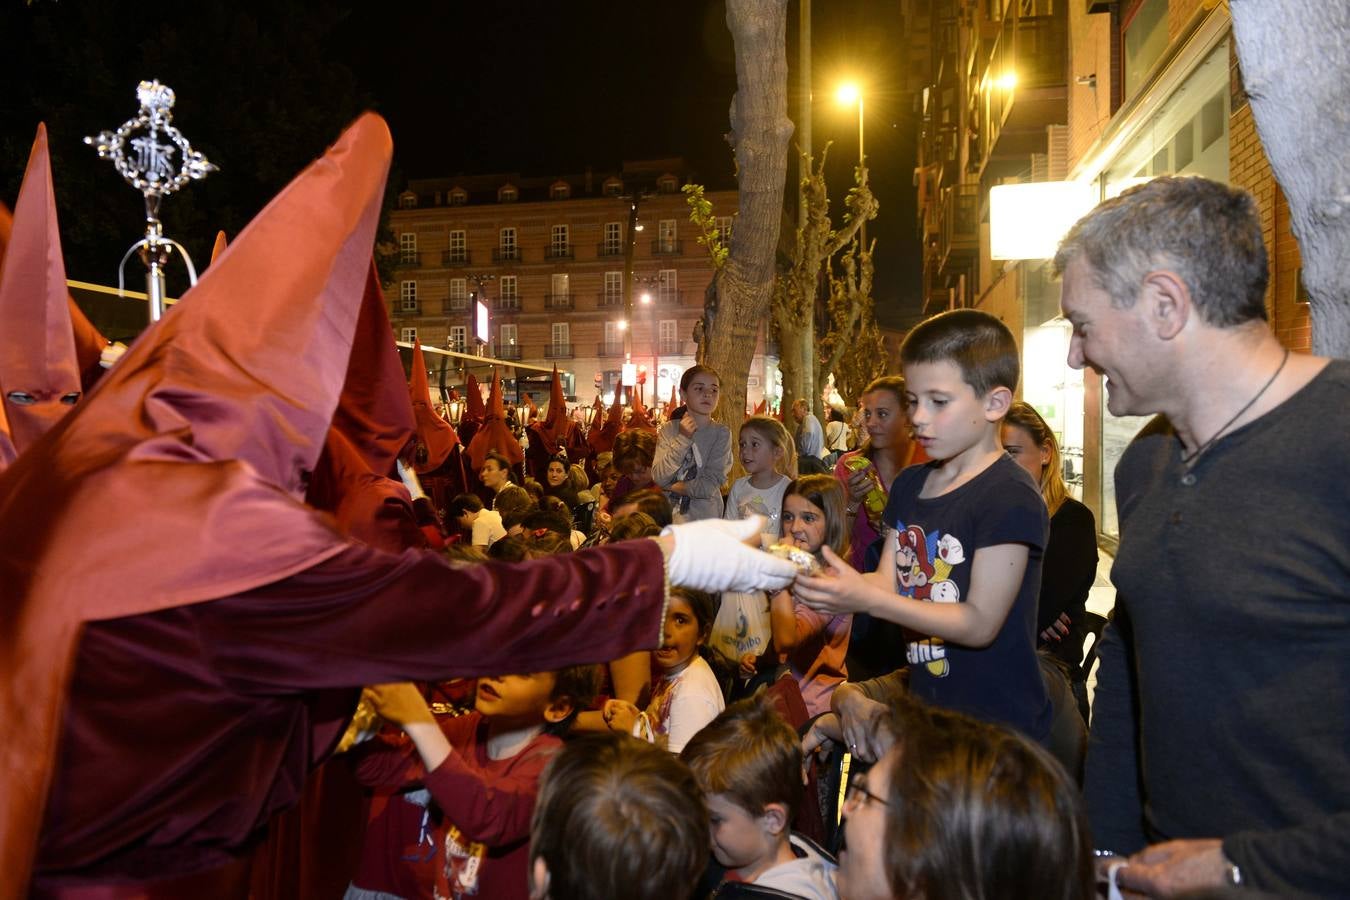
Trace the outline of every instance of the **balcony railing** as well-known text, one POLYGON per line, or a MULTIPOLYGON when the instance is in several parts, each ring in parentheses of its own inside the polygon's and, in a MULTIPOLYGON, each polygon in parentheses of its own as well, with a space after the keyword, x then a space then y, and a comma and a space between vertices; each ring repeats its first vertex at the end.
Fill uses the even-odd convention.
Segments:
POLYGON ((663 356, 683 355, 684 350, 683 342, 676 340, 671 340, 663 339, 658 342, 658 353, 663 356))
POLYGON ((521 347, 517 344, 510 344, 506 345, 493 345, 489 353, 496 358, 506 360, 517 360, 521 359, 521 347))
POLYGON ((622 342, 602 342, 597 345, 597 356, 603 358, 624 356, 624 350, 622 342))
POLYGON ((447 314, 463 312, 468 309, 468 301, 467 297, 452 297, 443 301, 442 308, 443 314, 447 314))
POLYGON ((947 264, 967 261, 978 251, 979 209, 979 186, 976 182, 954 185, 944 193, 943 202, 941 256, 944 268, 947 264))
POLYGON ((493 262, 496 263, 514 261, 520 261, 521 257, 519 247, 503 248, 500 247, 493 250, 493 262))
POLYGON ((624 248, 621 242, 602 242, 597 245, 597 258, 607 258, 622 257, 624 254, 624 248))
POLYGON ((400 255, 395 265, 399 268, 412 268, 421 266, 420 255, 417 251, 400 251, 400 255))
POLYGON ((665 256, 682 255, 682 240, 668 239, 657 239, 651 243, 651 253, 655 256, 665 256))
POLYGON ((512 312, 520 310, 520 301, 518 297, 504 297, 494 299, 492 303, 494 311, 501 312, 512 312))
POLYGON ((441 263, 445 266, 460 266, 469 265, 471 261, 471 254, 466 250, 450 250, 442 251, 441 256, 441 263))
POLYGON ((684 292, 661 290, 651 295, 657 304, 663 306, 678 306, 683 304, 684 300, 684 292))
POLYGON ((574 307, 573 297, 569 294, 563 294, 549 293, 545 295, 545 308, 549 310, 572 310, 574 307))
POLYGON ((410 303, 406 301, 401 301, 398 310, 398 314, 404 316, 421 316, 421 307, 419 303, 415 301, 410 303))
POLYGON ((597 295, 597 305, 602 308, 612 308, 624 306, 624 298, 622 293, 611 293, 605 292, 597 295))
POLYGON ((570 260, 574 258, 573 246, 569 245, 550 245, 545 251, 545 260, 570 260))
POLYGON ((571 358, 574 356, 573 349, 573 345, 569 343, 564 344, 560 343, 549 343, 544 346, 544 359, 556 359, 571 358))

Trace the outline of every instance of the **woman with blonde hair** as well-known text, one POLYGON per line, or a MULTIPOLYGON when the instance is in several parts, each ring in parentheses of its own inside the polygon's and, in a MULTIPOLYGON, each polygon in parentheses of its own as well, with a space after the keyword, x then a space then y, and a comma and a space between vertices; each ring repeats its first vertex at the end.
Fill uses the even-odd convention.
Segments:
MULTIPOLYGON (((1049 541, 1044 552, 1037 628, 1040 648, 1064 663, 1077 695, 1086 673, 1080 672, 1085 634, 1086 599, 1095 577, 1098 560, 1095 517, 1087 507, 1070 496, 1062 475, 1061 455, 1054 433, 1036 410, 1024 401, 1015 401, 1002 424, 1003 447, 1039 486, 1051 517, 1049 541)), ((1084 689, 1079 699, 1080 707, 1086 707, 1084 689)))

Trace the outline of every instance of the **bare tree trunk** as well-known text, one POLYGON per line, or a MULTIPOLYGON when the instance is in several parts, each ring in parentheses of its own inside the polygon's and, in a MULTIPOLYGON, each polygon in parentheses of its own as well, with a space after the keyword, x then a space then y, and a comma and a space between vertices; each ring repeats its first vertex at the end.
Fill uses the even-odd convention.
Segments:
POLYGON ((745 416, 748 376, 760 330, 768 320, 786 179, 788 142, 793 126, 786 113, 787 68, 785 50, 786 0, 727 0, 727 22, 734 41, 738 91, 731 102, 729 139, 736 159, 739 197, 738 212, 727 263, 718 278, 717 307, 705 311, 705 361, 721 375, 721 398, 717 417, 736 432, 745 416))
POLYGON ((1350 357, 1350 228, 1350 158, 1345 151, 1350 142, 1350 109, 1346 104, 1346 85, 1350 83, 1350 4, 1320 0, 1231 0, 1230 6, 1239 59, 1256 126, 1276 178, 1289 201, 1293 231, 1299 242, 1312 319, 1313 351, 1320 355, 1350 357))

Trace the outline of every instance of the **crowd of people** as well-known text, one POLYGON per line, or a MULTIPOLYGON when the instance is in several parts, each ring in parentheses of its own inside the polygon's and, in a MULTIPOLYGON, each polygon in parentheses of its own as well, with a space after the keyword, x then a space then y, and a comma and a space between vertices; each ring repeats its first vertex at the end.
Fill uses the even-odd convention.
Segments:
MULTIPOLYGON (((1265 256, 1252 197, 1205 179, 1159 178, 1103 204, 1070 231, 1056 260, 1072 335, 1069 364, 1102 373, 1113 414, 1160 415, 1130 446, 1116 474, 1122 537, 1113 573, 1121 598, 1100 639, 1099 689, 1089 705, 1083 642, 1099 630, 1084 606, 1099 562, 1093 514, 1067 491, 1054 430, 1017 394, 1021 353, 1009 327, 985 311, 953 309, 914 326, 900 349, 901 372, 879 378, 822 426, 807 403, 719 422, 720 374, 705 364, 684 371, 676 403, 655 412, 617 402, 585 429, 567 412, 558 379, 545 414, 509 427, 495 376, 486 402, 471 383, 466 416, 453 427, 432 404, 419 348, 406 383, 368 256, 390 151, 382 121, 368 116, 264 210, 180 304, 62 409, 16 401, 8 369, 0 495, 0 583, 6 584, 3 716, 15 736, 4 748, 3 895, 55 897, 638 898, 1089 898, 1098 886, 1139 896, 1340 896, 1350 858, 1350 762, 1347 489, 1339 470, 1350 366, 1283 350, 1264 322, 1265 256), (116 511, 119 528, 90 539, 78 511, 116 511), (267 326, 244 338, 221 325, 242 315, 267 326), (297 210, 330 210, 295 239, 297 210), (1238 522, 1263 539, 1235 540, 1238 522)), ((27 243, 6 233, 0 307, 24 265, 27 243)), ((24 193, 12 228, 33 227, 24 193)))

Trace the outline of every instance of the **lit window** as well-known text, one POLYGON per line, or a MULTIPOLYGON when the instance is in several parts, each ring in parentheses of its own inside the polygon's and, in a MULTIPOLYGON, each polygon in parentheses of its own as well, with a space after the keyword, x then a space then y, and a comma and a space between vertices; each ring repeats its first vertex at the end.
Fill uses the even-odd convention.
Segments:
POLYGON ((407 264, 414 264, 418 262, 417 241, 417 235, 414 233, 409 233, 405 232, 400 234, 399 238, 400 250, 400 262, 407 264))
POLYGON ((462 263, 467 261, 466 231, 462 230, 450 230, 448 244, 448 262, 455 263, 462 263))
POLYGON ((468 196, 467 191, 462 188, 457 187, 451 190, 449 197, 450 205, 458 206, 459 205, 466 205, 468 196))
POLYGON ((499 189, 498 196, 499 202, 515 202, 518 198, 518 191, 513 185, 506 185, 499 189))
POLYGON ((405 312, 414 312, 418 311, 417 281, 402 281, 400 285, 401 310, 405 312))
POLYGON ((622 224, 618 222, 608 222, 604 224, 602 254, 608 256, 616 256, 623 253, 622 240, 622 224))
POLYGON ((553 225, 551 229, 550 256, 555 258, 568 256, 570 252, 569 239, 569 227, 565 224, 553 225))
POLYGON ((417 328, 402 328, 400 334, 400 341, 407 343, 417 343, 417 328))
POLYGON ((555 200, 564 200, 570 198, 570 186, 563 182, 559 182, 552 185, 550 189, 550 197, 555 200))
POLYGON ((452 326, 449 331, 448 344, 448 349, 459 352, 464 352, 467 345, 467 326, 452 326))

